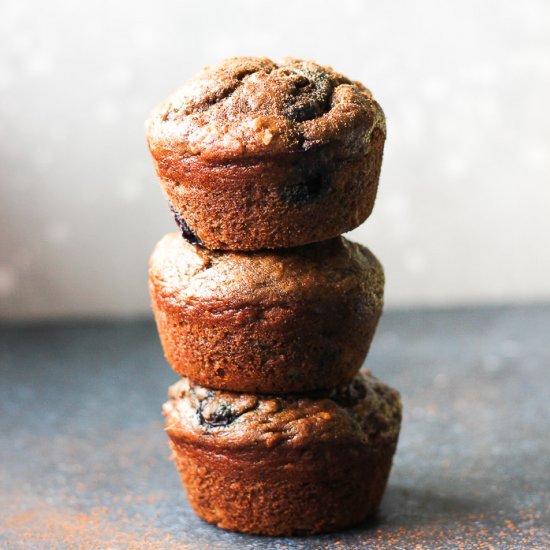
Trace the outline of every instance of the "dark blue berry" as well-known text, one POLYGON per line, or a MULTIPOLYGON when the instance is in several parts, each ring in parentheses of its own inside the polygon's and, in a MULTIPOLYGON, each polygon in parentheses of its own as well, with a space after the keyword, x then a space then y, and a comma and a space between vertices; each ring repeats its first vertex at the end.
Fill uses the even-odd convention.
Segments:
POLYGON ((175 220, 177 224, 180 229, 182 235, 185 240, 192 244, 203 246, 203 243, 199 237, 191 230, 182 216, 171 207, 175 220))
POLYGON ((202 402, 199 410, 199 414, 201 421, 212 426, 225 426, 229 424, 238 416, 228 404, 222 403, 212 410, 209 407, 208 414, 204 414, 204 408, 205 402, 202 402))
POLYGON ((328 188, 330 184, 330 175, 323 171, 307 175, 306 174, 302 180, 293 183, 284 188, 281 193, 282 199, 289 203, 302 204, 313 201, 324 193, 328 188))

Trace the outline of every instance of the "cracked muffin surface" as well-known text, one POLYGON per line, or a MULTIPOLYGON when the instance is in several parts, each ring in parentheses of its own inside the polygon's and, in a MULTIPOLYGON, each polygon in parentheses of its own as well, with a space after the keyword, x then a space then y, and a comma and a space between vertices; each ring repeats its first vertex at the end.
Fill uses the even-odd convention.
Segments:
POLYGON ((148 123, 148 131, 153 148, 156 141, 168 141, 180 154, 210 158, 270 154, 306 150, 336 140, 353 147, 358 137, 365 139, 374 127, 385 128, 383 113, 368 89, 336 72, 313 62, 289 58, 278 64, 266 58, 243 57, 227 59, 219 64, 205 68, 153 112, 148 123))
POLYGON ((198 439, 211 444, 233 447, 288 445, 294 447, 308 444, 353 442, 369 445, 389 445, 395 442, 399 429, 401 414, 401 404, 398 392, 381 382, 368 371, 362 371, 350 382, 329 390, 299 395, 270 396, 217 391, 197 385, 184 378, 172 386, 169 391, 170 400, 165 404, 163 411, 166 417, 166 430, 176 436, 190 440, 198 439))
POLYGON ((186 301, 188 308, 195 304, 200 307, 225 301, 230 310, 240 302, 244 305, 255 303, 263 305, 285 301, 288 305, 305 300, 322 300, 325 292, 330 288, 343 295, 358 288, 369 294, 373 309, 382 301, 381 283, 383 273, 381 265, 368 248, 341 237, 301 247, 276 251, 261 251, 245 253, 212 251, 188 242, 176 233, 168 233, 157 245, 151 257, 149 270, 152 279, 162 285, 163 298, 186 301))

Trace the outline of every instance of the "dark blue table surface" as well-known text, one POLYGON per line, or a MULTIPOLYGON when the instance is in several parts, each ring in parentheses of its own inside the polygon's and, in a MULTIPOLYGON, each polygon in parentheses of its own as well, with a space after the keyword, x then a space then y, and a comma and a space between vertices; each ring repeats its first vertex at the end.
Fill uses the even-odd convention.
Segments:
POLYGON ((387 492, 378 516, 362 527, 335 535, 288 539, 252 537, 222 531, 198 520, 185 502, 176 470, 170 460, 160 412, 169 385, 177 379, 163 360, 154 325, 150 321, 13 325, 0 327, 0 548, 155 548, 220 549, 427 548, 550 548, 550 306, 528 306, 456 310, 391 312, 384 316, 365 366, 402 393, 405 409, 403 429, 387 492))

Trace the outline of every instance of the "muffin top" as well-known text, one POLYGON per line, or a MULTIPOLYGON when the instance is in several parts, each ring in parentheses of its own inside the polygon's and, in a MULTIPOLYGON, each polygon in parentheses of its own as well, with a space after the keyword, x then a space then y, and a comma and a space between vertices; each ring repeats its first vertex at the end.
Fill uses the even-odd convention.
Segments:
POLYGON ((195 385, 185 377, 169 388, 169 401, 162 407, 166 420, 166 429, 171 437, 191 442, 199 441, 203 444, 236 448, 267 447, 282 445, 293 447, 322 443, 358 443, 379 446, 395 443, 399 431, 401 416, 401 403, 399 394, 366 371, 358 374, 350 383, 329 391, 298 395, 268 396, 218 391, 195 385))
POLYGON ((383 300, 384 275, 382 266, 373 254, 365 247, 341 237, 300 247, 270 251, 240 252, 214 251, 189 243, 176 233, 168 233, 157 245, 150 259, 149 268, 150 279, 159 298, 178 307, 193 307, 223 310, 257 304, 264 306, 282 305, 329 300, 332 295, 339 300, 345 297, 360 295, 374 309, 379 309, 383 300))
POLYGON ((238 57, 227 59, 216 65, 205 68, 154 110, 147 123, 146 129, 150 149, 155 157, 160 153, 182 157, 200 156, 203 160, 221 160, 239 157, 251 157, 303 151, 332 142, 339 142, 348 154, 364 146, 375 126, 385 131, 385 119, 382 111, 369 90, 358 82, 353 81, 334 71, 310 61, 288 58, 278 64, 266 58, 238 57))

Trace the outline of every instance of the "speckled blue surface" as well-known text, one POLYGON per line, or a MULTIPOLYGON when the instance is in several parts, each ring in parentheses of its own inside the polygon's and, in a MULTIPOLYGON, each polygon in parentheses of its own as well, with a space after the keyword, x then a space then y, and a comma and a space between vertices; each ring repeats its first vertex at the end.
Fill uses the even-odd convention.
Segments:
POLYGON ((379 516, 367 525, 349 532, 312 538, 278 539, 245 536, 222 531, 198 520, 187 505, 174 467, 170 462, 160 411, 168 385, 177 379, 163 360, 154 325, 149 322, 65 324, 3 327, 0 331, 0 547, 5 548, 69 548, 81 545, 87 548, 151 548, 226 549, 339 548, 484 547, 550 547, 550 536, 550 306, 535 307, 395 312, 385 314, 366 364, 378 376, 401 391, 406 409, 402 434, 388 488, 379 516))

